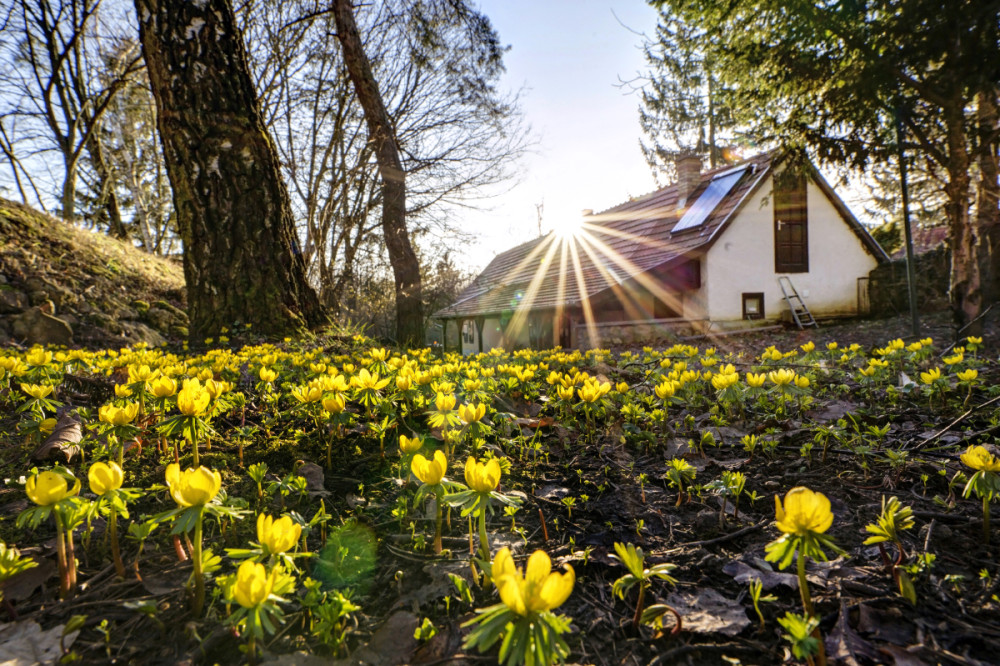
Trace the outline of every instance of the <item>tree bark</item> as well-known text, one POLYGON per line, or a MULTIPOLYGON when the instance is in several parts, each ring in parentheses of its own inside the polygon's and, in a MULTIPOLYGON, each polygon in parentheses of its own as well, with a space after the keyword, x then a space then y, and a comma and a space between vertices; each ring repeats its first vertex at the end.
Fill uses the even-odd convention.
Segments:
POLYGON ((281 179, 277 154, 263 123, 260 105, 250 77, 247 57, 229 0, 135 0, 144 56, 158 112, 158 126, 172 188, 178 226, 184 245, 184 262, 192 340, 219 334, 223 328, 245 322, 256 332, 273 338, 323 322, 322 310, 315 292, 307 282, 305 265, 295 233, 288 193, 281 179))
POLYGON ((995 303, 1000 297, 1000 176, 1000 148, 997 135, 1000 130, 1000 114, 998 110, 997 89, 978 92, 977 101, 978 140, 977 151, 977 161, 979 168, 979 180, 977 184, 977 225, 984 250, 982 259, 980 263, 984 277, 986 303, 995 303))
POLYGON ((373 144, 382 182, 383 201, 382 218, 383 233, 394 276, 395 287, 397 340, 406 345, 422 345, 424 340, 421 279, 418 260, 410 242, 406 226, 406 199, 405 176, 400 158, 395 133, 375 80, 356 25, 350 0, 333 0, 333 10, 338 38, 342 46, 345 65, 364 112, 370 140, 373 144))
POLYGON ((958 336, 979 335, 982 330, 982 321, 977 319, 982 311, 982 284, 979 264, 977 232, 970 219, 969 202, 970 178, 969 174, 970 160, 966 142, 967 136, 964 108, 957 104, 949 104, 943 112, 947 135, 949 180, 945 187, 947 202, 945 207, 950 225, 951 259, 951 280, 950 293, 951 305, 958 336))

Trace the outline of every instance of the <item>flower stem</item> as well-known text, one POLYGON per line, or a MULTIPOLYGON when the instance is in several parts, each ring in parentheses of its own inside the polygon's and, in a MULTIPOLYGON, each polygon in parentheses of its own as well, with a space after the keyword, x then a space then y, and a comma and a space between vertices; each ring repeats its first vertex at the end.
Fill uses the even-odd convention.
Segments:
POLYGON ((191 610, 194 617, 200 617, 203 609, 205 597, 205 587, 204 576, 202 568, 202 527, 203 515, 199 513, 194 530, 194 537, 192 545, 192 557, 194 591, 191 610))
POLYGON ((197 438, 197 425, 194 425, 191 430, 191 444, 193 456, 193 467, 197 469, 200 465, 200 459, 197 438))
POLYGON ((435 494, 436 514, 436 530, 433 545, 435 554, 440 555, 442 551, 442 527, 443 513, 442 509, 443 499, 443 493, 439 484, 435 494))
POLYGON ((111 543, 111 549, 117 575, 123 579, 125 576, 125 569, 120 550, 117 527, 117 514, 112 510, 109 519, 109 528, 111 543))
POLYGON ((639 627, 642 613, 644 605, 646 588, 645 584, 640 583, 639 590, 639 594, 633 620, 633 627, 638 630, 639 627))
POLYGON ((491 559, 490 549, 488 537, 486 529, 486 510, 485 506, 482 506, 479 513, 479 526, 480 554, 484 561, 490 561, 491 559))
POLYGON ((805 572, 805 558, 801 551, 797 555, 797 569, 800 594, 804 610, 807 615, 812 616, 814 612, 805 572))
POLYGON ((59 571, 60 585, 60 599, 66 600, 69 596, 69 576, 67 562, 66 544, 64 536, 64 532, 63 521, 57 512, 55 518, 57 533, 57 562, 59 571))

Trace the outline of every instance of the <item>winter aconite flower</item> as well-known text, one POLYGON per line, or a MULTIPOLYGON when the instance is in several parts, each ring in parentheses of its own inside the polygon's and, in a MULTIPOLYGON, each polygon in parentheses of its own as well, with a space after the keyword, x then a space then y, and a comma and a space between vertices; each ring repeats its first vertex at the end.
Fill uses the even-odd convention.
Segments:
POLYGON ((550 558, 544 551, 538 550, 530 556, 523 576, 516 567, 509 549, 505 547, 497 553, 492 566, 492 577, 503 603, 512 611, 521 616, 553 610, 563 604, 571 593, 575 583, 575 573, 571 566, 567 565, 565 574, 552 572, 550 558))
POLYGON ((429 485, 435 485, 440 483, 447 469, 447 460, 443 452, 439 450, 434 453, 433 459, 429 460, 419 453, 415 455, 411 465, 411 470, 416 477, 422 482, 429 485))
POLYGON ((214 498, 221 488, 221 476, 218 472, 202 466, 181 471, 180 466, 173 462, 166 468, 166 481, 172 497, 179 506, 184 507, 200 506, 208 503, 214 498))
POLYGON ((400 449, 403 454, 412 454, 417 452, 423 447, 423 439, 419 437, 408 437, 405 435, 400 435, 399 442, 400 449))
POLYGON ((465 480, 470 489, 474 490, 480 493, 487 493, 496 489, 498 485, 502 473, 500 465, 496 458, 492 458, 486 463, 479 463, 472 457, 468 457, 465 469, 465 480))
POLYGON ((177 395, 177 405, 180 412, 186 416, 192 417, 199 416, 207 410, 210 400, 210 394, 199 384, 191 383, 185 385, 177 395))
POLYGON ((150 390, 154 397, 160 399, 164 399, 173 396, 177 391, 177 381, 167 376, 160 376, 153 380, 150 385, 150 390))
POLYGON ((260 544, 267 547, 269 553, 274 554, 283 553, 294 548, 300 537, 302 528, 288 516, 283 516, 277 519, 261 514, 257 521, 257 536, 260 544))
POLYGON ((124 478, 123 472, 120 466, 114 460, 107 463, 103 462, 94 463, 90 468, 88 474, 88 478, 90 489, 96 495, 101 496, 110 491, 119 489, 122 485, 124 478))
POLYGON ((485 416, 486 408, 484 404, 475 405, 471 404, 464 404, 459 406, 458 413, 460 419, 467 424, 470 424, 478 422, 485 416))
POLYGON ((102 406, 99 410, 99 417, 101 421, 113 426, 123 426, 133 422, 139 413, 139 403, 129 403, 122 407, 118 407, 112 404, 102 406))
POLYGON ((279 572, 277 566, 269 575, 263 565, 249 560, 242 563, 238 569, 233 587, 233 596, 238 603, 245 608, 251 609, 257 607, 270 597, 279 572))
POLYGON ((28 497, 36 504, 43 506, 52 506, 68 497, 78 495, 81 485, 79 479, 73 479, 74 484, 70 486, 67 477, 54 471, 42 471, 28 479, 25 488, 28 497))
POLYGON ((776 525, 781 532, 801 536, 805 536, 811 533, 819 534, 827 531, 833 522, 833 515, 829 499, 824 495, 804 487, 795 487, 786 494, 784 505, 775 495, 776 515, 776 525))
POLYGON ((976 446, 970 446, 960 457, 962 463, 976 471, 985 471, 989 472, 1000 473, 1000 459, 992 454, 984 446, 978 445, 976 446))

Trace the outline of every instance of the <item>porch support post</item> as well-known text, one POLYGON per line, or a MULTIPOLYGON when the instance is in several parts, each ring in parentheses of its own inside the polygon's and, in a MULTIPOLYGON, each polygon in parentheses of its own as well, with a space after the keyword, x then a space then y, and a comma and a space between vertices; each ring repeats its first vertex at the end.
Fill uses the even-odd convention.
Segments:
POLYGON ((483 339, 484 321, 484 317, 480 316, 475 319, 475 323, 477 331, 478 348, 479 354, 483 353, 483 339))

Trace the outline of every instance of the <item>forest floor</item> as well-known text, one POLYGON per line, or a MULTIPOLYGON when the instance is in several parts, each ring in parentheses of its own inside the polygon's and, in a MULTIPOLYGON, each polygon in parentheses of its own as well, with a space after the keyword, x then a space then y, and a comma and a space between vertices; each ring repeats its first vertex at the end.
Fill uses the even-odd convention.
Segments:
MULTIPOLYGON (((399 434, 423 436, 425 453, 442 446, 443 432, 427 423, 437 393, 452 389, 462 403, 486 402, 488 426, 476 448, 506 461, 499 491, 522 502, 517 512, 496 511, 488 519, 491 552, 508 546, 519 563, 538 548, 547 552, 555 568, 574 567, 575 590, 555 612, 571 618, 569 664, 797 664, 777 619, 803 610, 794 565, 784 570, 765 560, 765 546, 777 538, 774 499, 801 485, 828 496, 835 520, 827 533, 843 552, 825 549, 830 561, 808 560, 806 572, 829 664, 991 664, 1000 652, 1000 533, 984 541, 982 504, 962 492, 971 471, 958 458, 971 444, 992 446, 1000 426, 997 336, 992 330, 956 361, 947 320, 929 316, 919 350, 886 344, 907 334, 908 319, 851 321, 805 332, 783 331, 699 341, 700 348, 649 348, 600 353, 536 352, 439 359, 426 355, 380 357, 364 338, 328 338, 299 346, 215 349, 186 356, 183 373, 228 381, 243 400, 224 402, 213 412, 210 450, 203 445, 201 463, 221 471, 225 506, 244 513, 244 519, 205 519, 205 542, 222 558, 217 578, 239 566, 226 549, 253 547, 255 514, 290 512, 307 527, 295 592, 285 595, 284 617, 260 644, 267 663, 467 664, 496 662, 497 647, 484 654, 462 647, 475 611, 498 602, 493 586, 475 584, 467 522, 454 508, 445 522, 442 554, 433 554, 433 504, 413 502, 418 483, 398 449, 399 434), (633 624, 636 588, 618 599, 611 585, 627 571, 615 555, 615 543, 638 545, 648 566, 669 562, 676 584, 653 580, 645 602, 671 605, 683 618, 679 633, 668 613, 660 626, 633 624), (357 387, 346 391, 347 408, 338 418, 296 402, 292 390, 325 375, 357 376, 363 366, 394 380, 367 406, 357 387), (911 581, 915 604, 902 596, 891 569, 897 549, 863 544, 889 496, 912 509, 913 527, 902 531, 900 568, 911 581), (809 386, 782 399, 769 383, 755 395, 745 374, 782 368, 809 378, 809 386), (615 387, 598 403, 558 399, 559 376, 582 386, 580 373, 615 387), (662 420, 654 390, 679 364, 700 372, 681 386, 662 420), (738 393, 720 394, 703 375, 731 363, 739 374, 738 393), (674 458, 686 461, 696 473, 682 495, 668 477, 674 458), (436 376, 407 390, 394 383, 406 367, 436 376), (723 478, 743 473, 746 487, 724 501, 723 478), (280 375, 271 389, 259 382, 260 367, 273 367, 280 375), (762 582, 761 621, 749 594, 752 580, 762 582), (323 617, 344 596, 359 609, 323 617), (269 469, 260 487, 247 472, 261 462, 269 469), (941 369, 939 384, 924 383, 920 373, 941 369), (770 345, 793 356, 761 360, 770 345), (964 385, 956 373, 977 369, 977 379, 964 385), (307 577, 316 580, 321 602, 309 597, 307 577), (887 364, 866 378, 871 358, 887 364)), ((76 530, 80 589, 74 598, 59 602, 53 523, 29 530, 13 523, 30 504, 18 480, 29 474, 34 446, 16 383, 0 395, 5 403, 0 498, 0 537, 39 564, 3 584, 7 623, 0 626, 0 659, 26 643, 95 664, 237 663, 246 658, 220 586, 211 580, 205 612, 192 617, 185 588, 191 571, 163 527, 141 541, 122 539, 127 575, 119 578, 109 558, 104 517, 76 530), (81 630, 58 644, 62 626, 79 614, 81 630)), ((143 363, 168 371, 182 357, 139 350, 112 357, 102 352, 62 367, 49 381, 81 423, 85 464, 75 455, 66 466, 84 480, 90 461, 111 455, 98 407, 116 400, 114 385, 128 383, 128 366, 143 363)), ((163 486, 165 468, 174 458, 173 439, 159 452, 156 414, 150 414, 125 458, 126 486, 141 489, 125 523, 138 524, 173 505, 163 486)), ((449 465, 448 478, 460 482, 470 440, 466 436, 449 465)))

